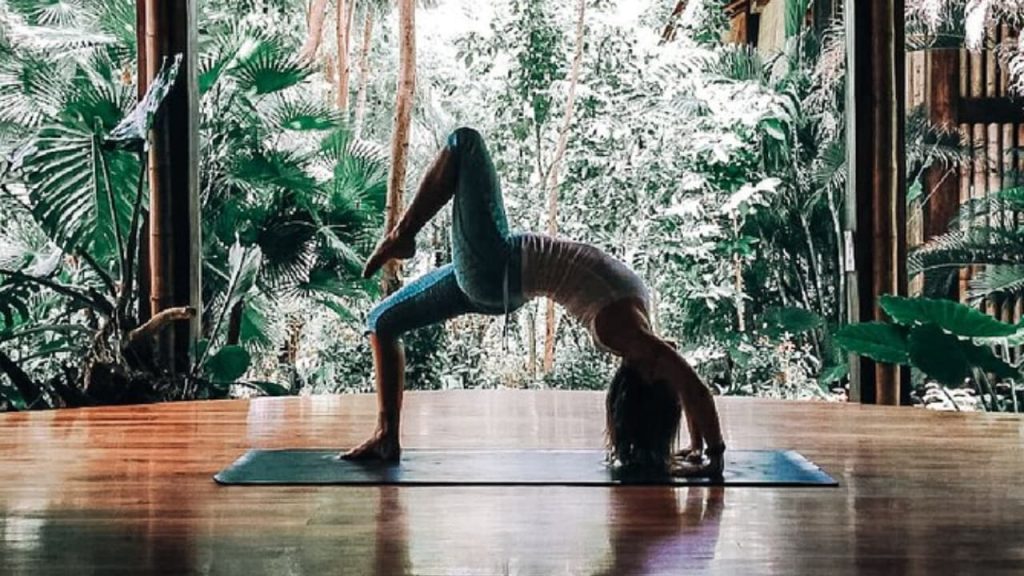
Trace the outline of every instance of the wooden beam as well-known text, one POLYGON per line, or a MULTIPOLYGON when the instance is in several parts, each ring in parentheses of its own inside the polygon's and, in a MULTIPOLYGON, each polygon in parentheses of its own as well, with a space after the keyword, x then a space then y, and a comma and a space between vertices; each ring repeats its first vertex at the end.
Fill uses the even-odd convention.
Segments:
MULTIPOLYGON (((183 58, 177 81, 170 91, 154 124, 150 157, 150 225, 149 246, 151 273, 151 315, 170 308, 188 306, 201 310, 200 273, 200 232, 198 184, 198 92, 197 85, 195 0, 162 1, 158 0, 141 0, 145 21, 144 45, 139 57, 145 59, 144 71, 147 85, 159 70, 164 60, 182 54, 183 58)), ((198 337, 201 313, 189 323, 181 322, 165 332, 160 341, 160 360, 171 372, 182 373, 190 369, 190 344, 198 337)))
POLYGON ((958 102, 960 123, 973 124, 1024 123, 1024 99, 1013 97, 977 97, 975 98, 963 98, 958 102))
MULTIPOLYGON (((855 280, 850 288, 854 296, 851 308, 854 320, 861 322, 883 320, 883 313, 878 304, 880 296, 887 294, 905 295, 907 291, 906 255, 905 148, 904 142, 905 106, 903 90, 905 80, 903 2, 899 0, 847 1, 846 8, 853 34, 848 34, 851 58, 850 77, 853 108, 849 112, 847 128, 854 144, 849 150, 851 167, 850 190, 854 202, 853 221, 847 223, 853 244, 853 264, 855 280)), ((860 402, 896 405, 909 396, 905 384, 909 374, 899 367, 861 360, 854 371, 851 396, 860 402)))
MULTIPOLYGON (((928 106, 930 121, 936 126, 945 130, 959 130, 960 77, 961 71, 959 49, 937 49, 927 54, 930 79, 928 83, 928 106)), ((960 172, 958 166, 946 166, 937 161, 925 174, 924 183, 926 200, 923 217, 923 241, 928 241, 947 232, 951 221, 957 215, 960 204, 960 172)), ((942 270, 936 273, 933 281, 925 283, 926 287, 946 279, 946 285, 933 292, 926 293, 927 296, 959 300, 958 275, 942 270)))

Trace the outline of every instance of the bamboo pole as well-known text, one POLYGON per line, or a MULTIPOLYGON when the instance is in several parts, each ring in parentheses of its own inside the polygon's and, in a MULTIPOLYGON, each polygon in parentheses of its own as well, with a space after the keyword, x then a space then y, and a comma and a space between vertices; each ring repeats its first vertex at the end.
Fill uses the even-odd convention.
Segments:
MULTIPOLYGON (((854 101, 847 127, 853 134, 855 145, 851 149, 852 183, 856 204, 852 233, 854 242, 857 304, 855 314, 859 321, 882 320, 883 314, 878 304, 880 295, 889 294, 905 295, 907 290, 906 263, 906 226, 904 128, 905 101, 904 92, 905 70, 902 2, 895 0, 879 0, 875 2, 854 2, 847 0, 847 14, 853 18, 853 34, 849 36, 853 65, 850 69, 854 101)), ((896 405, 906 394, 906 371, 897 366, 878 364, 863 359, 860 364, 850 395, 863 402, 896 405)))
MULTIPOLYGON (((188 307, 201 311, 200 268, 200 230, 198 184, 198 96, 197 81, 195 0, 172 2, 145 0, 145 44, 143 53, 148 84, 159 70, 163 61, 181 53, 183 57, 176 84, 172 87, 154 124, 150 154, 149 250, 151 270, 151 316, 171 308, 188 307)), ((191 344, 199 337, 201 314, 195 314, 189 323, 177 322, 172 329, 163 332, 159 343, 160 359, 172 372, 183 373, 190 369, 191 344)))

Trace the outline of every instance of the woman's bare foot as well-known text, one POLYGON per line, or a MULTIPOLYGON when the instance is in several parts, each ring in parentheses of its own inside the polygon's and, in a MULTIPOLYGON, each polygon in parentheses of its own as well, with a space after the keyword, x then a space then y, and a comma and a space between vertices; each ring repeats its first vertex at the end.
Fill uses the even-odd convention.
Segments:
POLYGON ((404 238, 392 232, 384 236, 373 253, 367 260, 362 273, 363 278, 369 278, 375 274, 385 263, 392 259, 407 259, 413 257, 416 252, 416 247, 415 238, 404 238))
POLYGON ((356 461, 374 461, 397 462, 401 456, 401 449, 399 440, 397 435, 388 434, 377 432, 371 438, 360 445, 338 456, 342 459, 356 461))

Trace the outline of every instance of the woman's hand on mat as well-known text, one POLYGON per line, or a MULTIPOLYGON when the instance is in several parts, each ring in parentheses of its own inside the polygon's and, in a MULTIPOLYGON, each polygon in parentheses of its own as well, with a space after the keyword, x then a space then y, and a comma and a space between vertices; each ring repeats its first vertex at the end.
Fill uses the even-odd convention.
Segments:
POLYGON ((401 449, 399 440, 397 434, 390 434, 378 431, 371 438, 360 445, 340 455, 340 458, 347 460, 360 461, 369 461, 373 460, 388 461, 399 461, 401 454, 401 449))
POLYGON ((701 477, 714 478, 722 476, 724 468, 724 459, 722 455, 706 458, 701 455, 697 452, 698 461, 693 462, 694 455, 682 456, 677 456, 673 462, 670 471, 673 476, 684 477, 701 477))
POLYGON ((675 459, 684 462, 692 464, 699 464, 703 462, 704 457, 702 448, 696 448, 690 447, 676 452, 675 459))

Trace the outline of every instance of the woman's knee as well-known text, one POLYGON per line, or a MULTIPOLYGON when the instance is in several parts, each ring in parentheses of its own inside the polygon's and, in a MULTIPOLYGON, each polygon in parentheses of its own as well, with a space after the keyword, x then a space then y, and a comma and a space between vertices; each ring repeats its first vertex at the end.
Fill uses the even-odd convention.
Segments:
POLYGON ((465 151, 483 143, 483 136, 476 130, 469 127, 460 127, 450 134, 447 141, 449 149, 453 151, 465 151))
POLYGON ((398 339, 404 331, 401 327, 398 317, 394 312, 394 309, 388 306, 378 305, 368 315, 364 329, 364 335, 374 335, 379 339, 398 339))

